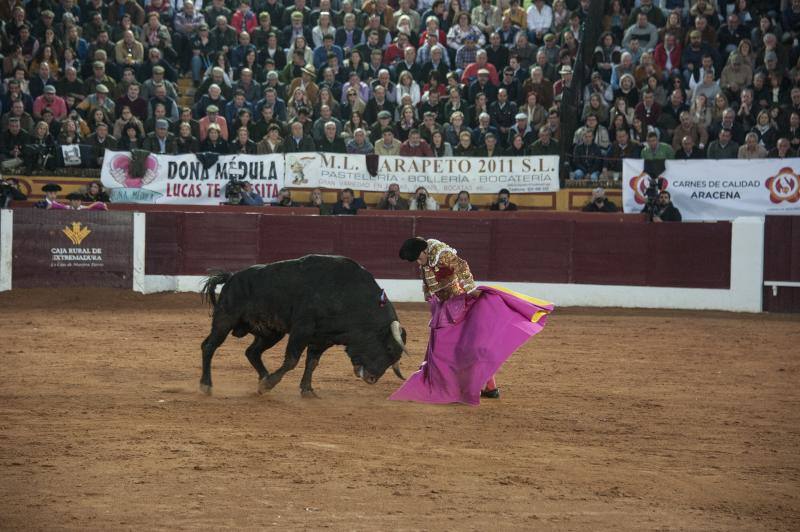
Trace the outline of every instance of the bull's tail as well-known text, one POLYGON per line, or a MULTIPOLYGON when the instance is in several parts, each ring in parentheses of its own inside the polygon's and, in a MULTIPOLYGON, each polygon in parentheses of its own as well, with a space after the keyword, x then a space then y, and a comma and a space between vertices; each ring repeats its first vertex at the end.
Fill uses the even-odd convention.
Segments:
POLYGON ((227 283, 233 274, 231 272, 219 271, 210 271, 208 276, 205 280, 200 293, 203 301, 209 304, 213 307, 216 307, 217 302, 216 295, 216 288, 218 285, 227 283))

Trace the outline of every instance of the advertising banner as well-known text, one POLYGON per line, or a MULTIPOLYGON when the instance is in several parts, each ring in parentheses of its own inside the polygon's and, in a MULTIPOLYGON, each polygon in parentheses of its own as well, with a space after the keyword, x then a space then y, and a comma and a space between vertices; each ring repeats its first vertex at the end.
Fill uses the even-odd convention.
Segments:
MULTIPOLYGON (((672 202, 680 211, 684 221, 732 220, 740 216, 800 215, 800 158, 789 159, 665 161, 665 171, 657 177, 663 178, 663 188, 670 192, 672 202)), ((647 201, 647 191, 653 177, 646 172, 644 160, 624 159, 623 164, 623 204, 625 213, 637 213, 642 211, 647 201)))
POLYGON ((215 205, 226 202, 225 187, 231 180, 249 181, 266 203, 274 202, 281 187, 336 189, 350 188, 360 191, 385 191, 391 183, 399 183, 402 192, 411 193, 422 185, 430 193, 455 194, 462 190, 472 193, 495 194, 504 187, 512 193, 535 193, 559 191, 558 156, 528 157, 454 157, 432 158, 320 153, 316 152, 262 155, 224 155, 207 160, 206 154, 168 155, 148 155, 144 160, 135 162, 129 152, 107 152, 102 169, 102 182, 111 194, 112 202, 127 203, 215 205))
POLYGON ((133 240, 133 212, 116 212, 19 209, 14 211, 12 280, 13 288, 40 287, 93 286, 101 287, 132 288, 133 240))
POLYGON ((559 190, 558 167, 559 158, 555 156, 532 157, 412 157, 319 153, 291 153, 285 155, 286 185, 292 187, 339 189, 348 188, 364 191, 385 191, 392 182, 399 184, 401 192, 411 193, 421 186, 426 188, 429 193, 455 194, 462 190, 475 194, 496 194, 501 188, 506 188, 512 193, 554 192, 559 190))
POLYGON ((232 180, 251 182, 255 191, 269 204, 275 199, 284 182, 284 158, 282 154, 260 155, 228 155, 214 156, 210 154, 160 155, 150 154, 142 161, 135 162, 130 152, 107 152, 104 159, 101 176, 103 185, 110 193, 112 202, 122 203, 213 205, 218 205, 226 201, 225 187, 232 180))

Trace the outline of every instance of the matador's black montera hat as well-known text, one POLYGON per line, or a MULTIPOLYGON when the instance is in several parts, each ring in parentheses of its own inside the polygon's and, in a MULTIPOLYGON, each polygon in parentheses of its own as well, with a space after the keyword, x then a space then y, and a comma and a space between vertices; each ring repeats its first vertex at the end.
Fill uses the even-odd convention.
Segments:
POLYGON ((399 253, 400 258, 412 262, 417 260, 422 252, 426 250, 427 246, 426 240, 420 237, 414 237, 406 240, 401 247, 399 253))

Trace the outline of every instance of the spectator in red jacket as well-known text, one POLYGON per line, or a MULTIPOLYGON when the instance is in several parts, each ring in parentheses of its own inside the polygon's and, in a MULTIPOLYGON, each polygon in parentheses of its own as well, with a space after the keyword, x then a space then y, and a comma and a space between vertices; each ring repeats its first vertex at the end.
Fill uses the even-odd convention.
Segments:
POLYGON ((432 157, 433 155, 432 151, 428 143, 422 139, 418 129, 410 129, 408 140, 404 141, 400 148, 400 156, 432 157))
POLYGON ((665 81, 669 79, 672 75, 680 75, 682 48, 674 33, 669 32, 665 35, 664 42, 660 43, 655 47, 654 54, 655 63, 662 69, 662 76, 665 81))

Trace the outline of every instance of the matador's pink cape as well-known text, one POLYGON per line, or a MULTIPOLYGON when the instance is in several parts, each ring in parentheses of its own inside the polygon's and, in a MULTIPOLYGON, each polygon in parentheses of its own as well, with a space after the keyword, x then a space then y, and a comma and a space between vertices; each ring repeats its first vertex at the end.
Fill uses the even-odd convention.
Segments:
POLYGON ((481 293, 477 298, 467 295, 454 297, 444 302, 431 298, 431 332, 425 360, 419 369, 391 396, 390 400, 403 400, 430 403, 460 403, 479 405, 481 389, 487 381, 515 351, 531 337, 541 331, 554 307, 552 303, 516 293, 500 287, 479 286, 481 293))

